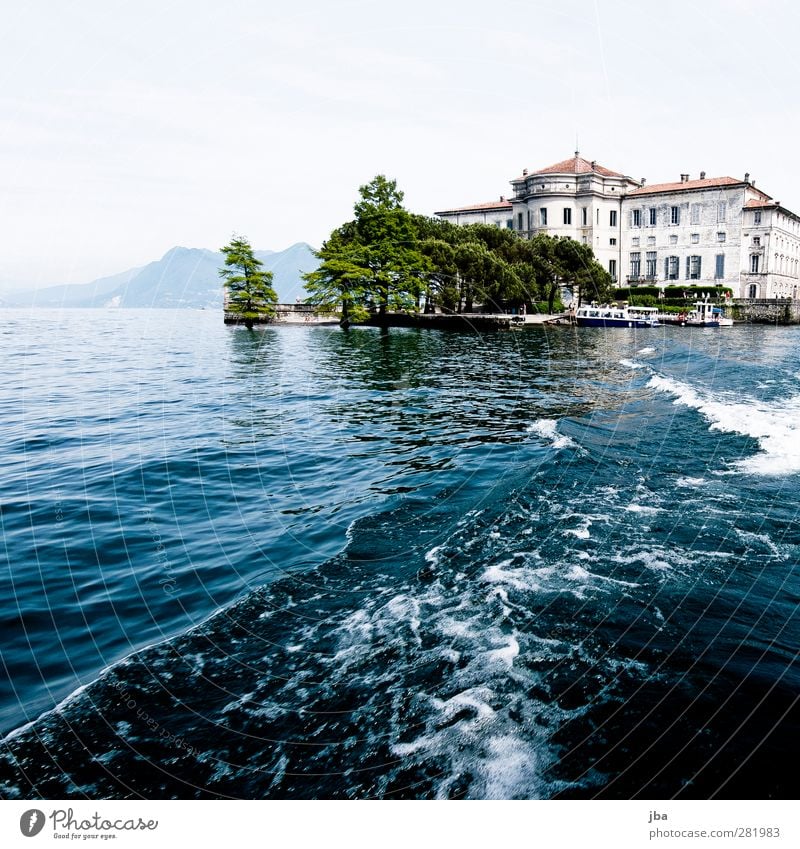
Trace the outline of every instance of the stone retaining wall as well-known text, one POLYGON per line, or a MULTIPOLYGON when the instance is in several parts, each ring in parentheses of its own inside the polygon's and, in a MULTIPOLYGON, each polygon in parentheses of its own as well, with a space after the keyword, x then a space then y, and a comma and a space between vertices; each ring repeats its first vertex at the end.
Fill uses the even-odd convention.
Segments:
POLYGON ((800 301, 789 299, 771 299, 767 300, 747 299, 737 299, 725 308, 726 315, 739 322, 773 324, 783 325, 790 324, 800 324, 800 301))

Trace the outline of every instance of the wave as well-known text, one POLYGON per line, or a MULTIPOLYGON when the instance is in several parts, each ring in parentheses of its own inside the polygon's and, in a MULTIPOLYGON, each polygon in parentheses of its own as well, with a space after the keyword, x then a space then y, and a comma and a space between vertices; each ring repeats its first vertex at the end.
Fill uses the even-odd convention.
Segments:
POLYGON ((527 432, 536 434, 550 441, 552 448, 556 449, 573 448, 578 446, 570 437, 557 433, 558 420, 544 418, 535 421, 526 428, 527 432))
POLYGON ((736 461, 735 466, 745 472, 762 475, 786 475, 800 472, 800 395, 773 401, 766 401, 739 396, 735 399, 721 395, 712 395, 673 378, 653 374, 648 383, 651 388, 675 397, 675 403, 697 410, 711 423, 710 429, 747 436, 757 440, 762 453, 736 461))

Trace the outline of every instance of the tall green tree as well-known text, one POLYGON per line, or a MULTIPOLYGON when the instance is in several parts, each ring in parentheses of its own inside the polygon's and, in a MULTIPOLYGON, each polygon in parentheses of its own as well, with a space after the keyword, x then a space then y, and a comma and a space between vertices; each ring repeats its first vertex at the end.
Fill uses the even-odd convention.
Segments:
POLYGON ((413 218, 402 206, 403 193, 397 189, 396 182, 378 174, 371 182, 359 188, 360 199, 354 206, 355 218, 335 231, 316 254, 321 261, 317 270, 305 276, 309 297, 307 301, 321 308, 329 308, 335 302, 341 306, 343 324, 361 319, 372 311, 384 316, 387 311, 418 311, 424 293, 426 276, 430 266, 428 259, 418 248, 413 218))
POLYGON ((225 267, 219 270, 219 274, 223 279, 226 292, 226 310, 243 318, 246 327, 251 330, 255 321, 273 318, 278 297, 272 285, 273 276, 272 272, 263 270, 263 263, 255 257, 252 248, 246 239, 234 234, 230 243, 221 249, 225 257, 225 267))
POLYGON ((364 262, 364 247, 356 238, 352 221, 334 231, 315 254, 320 261, 318 268, 312 272, 305 274, 307 296, 306 301, 316 306, 319 311, 325 313, 340 313, 341 322, 345 327, 352 322, 363 321, 369 316, 369 307, 371 303, 370 286, 371 276, 364 262))

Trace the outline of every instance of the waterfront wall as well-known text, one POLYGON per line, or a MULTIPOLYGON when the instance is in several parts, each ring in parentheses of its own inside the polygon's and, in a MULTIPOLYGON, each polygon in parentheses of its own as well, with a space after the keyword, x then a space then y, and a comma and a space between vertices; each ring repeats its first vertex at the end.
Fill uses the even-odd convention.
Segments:
MULTIPOLYGON (((313 305, 298 303, 294 304, 276 304, 275 317, 255 320, 254 324, 260 325, 273 324, 338 324, 338 316, 318 314, 313 305)), ((232 325, 244 325, 244 320, 235 313, 224 311, 224 323, 232 325)))
POLYGON ((738 322, 785 325, 789 324, 800 324, 800 300, 787 299, 736 299, 730 305, 726 306, 726 314, 738 322))

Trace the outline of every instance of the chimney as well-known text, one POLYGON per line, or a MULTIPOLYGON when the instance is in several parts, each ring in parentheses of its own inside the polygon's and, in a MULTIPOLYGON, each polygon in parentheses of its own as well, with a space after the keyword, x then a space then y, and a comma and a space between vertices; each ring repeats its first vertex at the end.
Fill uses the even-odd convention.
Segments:
POLYGON ((591 162, 591 166, 592 170, 594 170, 596 166, 596 160, 592 160, 591 162))
POLYGON ((681 183, 684 183, 688 182, 689 178, 689 174, 683 173, 681 174, 680 175, 680 179, 681 183))
POLYGON ((505 201, 505 197, 502 195, 500 195, 500 202, 504 202, 505 201))
POLYGON ((706 172, 705 171, 701 171, 700 174, 700 180, 704 180, 706 176, 706 172))
POLYGON ((644 177, 642 177, 640 181, 642 187, 644 186, 646 182, 646 178, 644 177))
POLYGON ((526 168, 524 168, 522 174, 523 172, 523 176, 527 176, 528 174, 528 169, 526 168))
POLYGON ((749 172, 745 172, 744 178, 744 182, 747 183, 751 182, 750 181, 750 176, 749 172))

